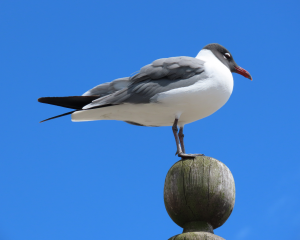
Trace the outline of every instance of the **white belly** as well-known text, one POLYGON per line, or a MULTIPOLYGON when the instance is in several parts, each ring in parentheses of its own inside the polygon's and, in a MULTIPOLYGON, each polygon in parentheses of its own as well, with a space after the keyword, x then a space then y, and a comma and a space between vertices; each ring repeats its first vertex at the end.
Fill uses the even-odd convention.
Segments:
POLYGON ((183 88, 179 91, 173 90, 160 94, 156 98, 157 102, 146 104, 125 104, 89 110, 79 111, 72 114, 72 121, 112 120, 117 120, 134 122, 142 125, 151 126, 172 126, 176 116, 179 116, 179 126, 182 126, 188 123, 201 119, 210 115, 223 106, 229 98, 231 93, 228 88, 218 85, 209 86, 207 83, 214 81, 197 82, 195 85, 189 87, 183 88))

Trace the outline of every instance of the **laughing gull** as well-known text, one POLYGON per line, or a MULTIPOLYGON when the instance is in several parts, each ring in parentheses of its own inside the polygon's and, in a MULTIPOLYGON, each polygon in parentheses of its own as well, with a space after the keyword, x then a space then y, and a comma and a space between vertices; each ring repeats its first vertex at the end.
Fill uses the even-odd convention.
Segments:
POLYGON ((101 84, 84 93, 82 96, 60 97, 43 97, 38 99, 39 102, 70 108, 76 110, 44 120, 45 121, 66 115, 71 114, 72 121, 77 122, 99 120, 117 120, 124 121, 130 124, 141 126, 172 126, 172 128, 176 143, 178 156, 184 158, 194 157, 201 154, 185 154, 183 129, 184 125, 206 117, 212 114, 224 105, 231 95, 233 88, 233 80, 232 71, 252 80, 252 78, 248 71, 238 66, 235 62, 230 52, 225 48, 219 44, 213 43, 206 46, 201 50, 195 58, 186 56, 166 58, 159 59, 141 68, 139 72, 133 76, 117 79, 111 82, 101 84), (180 126, 179 132, 177 126, 180 126))

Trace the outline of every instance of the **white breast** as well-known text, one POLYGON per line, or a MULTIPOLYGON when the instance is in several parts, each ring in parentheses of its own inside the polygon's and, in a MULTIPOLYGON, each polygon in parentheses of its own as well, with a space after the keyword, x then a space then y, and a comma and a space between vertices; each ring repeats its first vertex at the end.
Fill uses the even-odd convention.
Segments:
POLYGON ((233 79, 231 71, 209 50, 204 49, 199 52, 199 54, 195 57, 197 58, 205 61, 205 72, 208 78, 207 78, 206 82, 210 81, 209 82, 209 86, 210 88, 219 90, 218 95, 225 95, 223 96, 229 98, 233 90, 233 79))
POLYGON ((196 58, 200 59, 205 61, 205 74, 208 77, 191 86, 172 90, 158 95, 157 100, 161 103, 172 108, 176 108, 177 112, 175 113, 176 117, 180 115, 179 121, 179 125, 182 125, 201 119, 210 115, 219 109, 228 101, 233 89, 233 78, 230 71, 222 62, 218 60, 210 50, 201 50, 196 58))

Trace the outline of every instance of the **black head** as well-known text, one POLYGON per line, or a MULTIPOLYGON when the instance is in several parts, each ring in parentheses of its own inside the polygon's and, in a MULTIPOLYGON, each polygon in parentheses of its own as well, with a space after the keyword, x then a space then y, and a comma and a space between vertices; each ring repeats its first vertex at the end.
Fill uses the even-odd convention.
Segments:
POLYGON ((228 67, 231 72, 233 72, 238 73, 251 80, 252 80, 252 78, 248 71, 238 66, 234 60, 230 52, 224 47, 219 44, 215 43, 214 43, 206 45, 203 49, 205 49, 210 50, 223 64, 228 67))

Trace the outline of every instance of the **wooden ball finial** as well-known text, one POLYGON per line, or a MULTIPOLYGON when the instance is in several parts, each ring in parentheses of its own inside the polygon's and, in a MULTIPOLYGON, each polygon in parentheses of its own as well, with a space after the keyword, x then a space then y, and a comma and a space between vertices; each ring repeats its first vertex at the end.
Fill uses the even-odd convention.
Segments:
POLYGON ((174 164, 169 171, 166 177, 164 189, 164 199, 166 210, 173 221, 178 225, 184 229, 182 234, 176 236, 176 240, 183 239, 193 239, 198 240, 202 239, 217 240, 222 238, 213 234, 213 230, 223 225, 230 215, 233 209, 235 201, 235 186, 233 177, 227 166, 214 158, 202 156, 194 159, 189 159, 181 160, 174 164), (193 237, 188 237, 193 235, 193 237))

